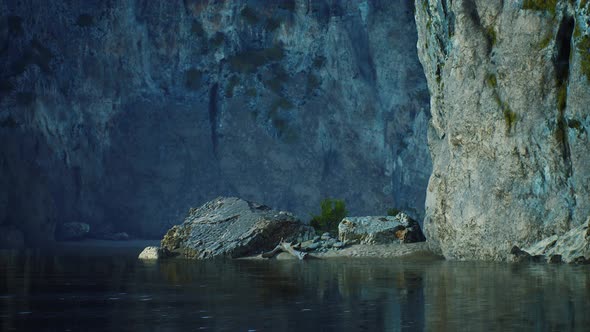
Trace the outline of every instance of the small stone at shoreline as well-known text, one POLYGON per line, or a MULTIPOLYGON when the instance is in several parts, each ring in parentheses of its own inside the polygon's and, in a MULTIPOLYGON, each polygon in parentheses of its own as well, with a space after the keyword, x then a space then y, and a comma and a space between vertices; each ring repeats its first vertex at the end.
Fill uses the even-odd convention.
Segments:
POLYGON ((341 248, 345 247, 345 244, 342 242, 337 242, 332 245, 333 247, 338 249, 341 248))

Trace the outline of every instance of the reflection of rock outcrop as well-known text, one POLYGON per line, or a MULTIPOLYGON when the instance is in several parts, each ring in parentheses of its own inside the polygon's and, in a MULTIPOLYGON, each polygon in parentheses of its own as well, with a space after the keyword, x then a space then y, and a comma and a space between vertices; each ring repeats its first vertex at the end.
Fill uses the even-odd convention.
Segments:
POLYGON ((416 17, 419 37, 418 52, 425 71, 431 96, 432 129, 429 134, 429 144, 433 159, 433 172, 428 186, 425 225, 426 236, 448 259, 506 259, 513 245, 525 247, 545 237, 562 234, 584 222, 590 213, 590 145, 587 138, 589 129, 590 31, 587 23, 590 8, 587 1, 556 1, 416 0, 416 17))
POLYGON ((514 330, 519 328, 545 330, 583 330, 590 322, 590 318, 584 313, 587 309, 587 295, 590 288, 590 276, 584 271, 567 266, 558 270, 549 266, 482 263, 473 262, 465 263, 447 261, 427 268, 425 272, 424 289, 425 297, 428 304, 425 308, 426 330, 430 331, 485 330, 492 326, 499 330, 514 330))
POLYGON ((585 269, 566 265, 515 265, 478 262, 453 262, 414 258, 410 260, 312 260, 304 262, 292 261, 251 261, 247 260, 211 261, 171 260, 145 263, 137 261, 135 256, 106 255, 82 257, 78 251, 76 256, 53 256, 34 254, 23 256, 0 255, 0 266, 7 267, 0 277, 0 302, 3 330, 41 330, 47 326, 79 327, 89 323, 94 330, 148 330, 164 326, 172 330, 183 330, 189 327, 207 326, 215 330, 239 330, 245 327, 260 330, 317 330, 318 326, 339 331, 354 330, 382 331, 387 330, 432 331, 485 330, 492 326, 503 331, 522 329, 557 330, 583 330, 589 326, 587 295, 590 290, 590 276, 585 269), (33 313, 25 319, 19 314, 20 310, 33 313), (69 284, 64 284, 64 277, 68 277, 69 284))
POLYGON ((0 191, 0 224, 14 224, 23 230, 30 244, 51 236, 55 222, 81 221, 89 223, 94 231, 109 222, 114 232, 126 231, 137 236, 160 236, 169 226, 169 222, 180 219, 188 207, 228 193, 308 216, 323 198, 333 196, 345 199, 352 214, 367 214, 393 207, 414 211, 414 218, 423 214, 424 190, 431 167, 425 142, 428 113, 428 95, 422 70, 415 53, 415 27, 412 16, 413 6, 406 1, 269 1, 251 0, 229 1, 180 0, 136 1, 0 1, 0 185, 8 190, 0 191))

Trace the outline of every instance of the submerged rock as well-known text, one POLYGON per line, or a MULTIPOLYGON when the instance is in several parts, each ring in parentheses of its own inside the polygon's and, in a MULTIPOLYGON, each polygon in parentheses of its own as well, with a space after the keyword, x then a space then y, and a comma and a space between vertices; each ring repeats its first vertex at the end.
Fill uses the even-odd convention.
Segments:
POLYGON ((536 243, 529 247, 522 250, 516 250, 514 249, 510 252, 519 260, 527 256, 538 257, 551 263, 559 263, 559 262, 583 264, 590 260, 590 217, 585 225, 579 226, 560 236, 556 235, 546 238, 536 243))
POLYGON ((362 244, 385 244, 400 241, 404 243, 421 242, 426 240, 418 223, 402 212, 395 216, 354 217, 350 217, 344 218, 338 227, 340 241, 345 242, 357 240, 362 244))
POLYGON ((55 236, 57 240, 79 240, 85 238, 89 234, 90 230, 90 225, 86 223, 76 222, 68 222, 70 223, 65 223, 58 225, 55 232, 55 236))
POLYGON ((271 250, 281 241, 290 241, 300 237, 306 240, 313 238, 314 232, 312 228, 302 223, 290 213, 276 211, 267 206, 232 197, 220 197, 205 204, 197 209, 191 209, 183 224, 172 227, 166 234, 161 242, 161 247, 174 254, 193 259, 205 259, 217 257, 229 257, 234 258, 252 255, 271 250))

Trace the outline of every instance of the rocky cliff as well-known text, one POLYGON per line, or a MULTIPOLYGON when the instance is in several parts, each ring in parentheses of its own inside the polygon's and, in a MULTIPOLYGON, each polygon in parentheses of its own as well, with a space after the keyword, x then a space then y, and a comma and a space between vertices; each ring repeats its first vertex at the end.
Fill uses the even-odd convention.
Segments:
POLYGON ((78 221, 91 223, 91 232, 126 231, 136 236, 160 236, 171 224, 182 220, 189 206, 198 205, 219 195, 235 195, 299 213, 303 219, 316 210, 321 199, 330 196, 346 199, 351 214, 381 213, 391 206, 409 210, 417 217, 423 214, 424 191, 431 168, 426 142, 426 130, 429 116, 427 86, 415 51, 416 34, 411 1, 288 0, 280 1, 127 0, 123 1, 0 1, 0 186, 0 227, 22 230, 29 244, 52 240, 55 223, 78 221))
POLYGON ((563 234, 584 222, 590 213, 590 145, 588 141, 590 126, 590 31, 589 26, 590 2, 583 0, 570 1, 546 0, 491 1, 485 0, 416 0, 416 18, 419 37, 418 50, 426 75, 431 96, 432 117, 428 140, 433 160, 433 172, 428 186, 425 225, 427 237, 449 259, 504 259, 512 245, 526 246, 544 237, 563 234))

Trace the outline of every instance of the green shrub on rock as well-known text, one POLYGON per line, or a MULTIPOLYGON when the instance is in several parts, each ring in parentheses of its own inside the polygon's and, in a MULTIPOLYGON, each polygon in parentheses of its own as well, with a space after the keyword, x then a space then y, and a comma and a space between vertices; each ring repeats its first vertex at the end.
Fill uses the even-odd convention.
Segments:
POLYGON ((556 0, 524 0, 523 3, 522 8, 525 9, 540 11, 547 11, 553 14, 555 14, 558 1, 556 0))
POLYGON ((327 198, 321 201, 320 205, 321 209, 320 215, 313 216, 310 222, 310 225, 319 231, 337 231, 338 225, 347 214, 344 200, 339 200, 327 198))
POLYGON ((390 216, 397 216, 401 211, 402 213, 402 211, 396 208, 391 208, 387 210, 387 215, 390 216))

